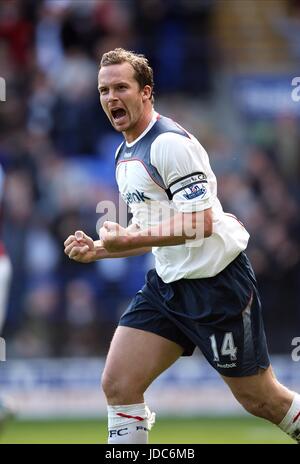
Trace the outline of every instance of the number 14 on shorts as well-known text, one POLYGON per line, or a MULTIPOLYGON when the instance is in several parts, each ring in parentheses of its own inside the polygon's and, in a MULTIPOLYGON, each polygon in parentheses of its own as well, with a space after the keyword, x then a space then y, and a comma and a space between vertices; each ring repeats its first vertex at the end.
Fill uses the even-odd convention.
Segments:
MULTIPOLYGON (((235 361, 237 358, 237 347, 235 346, 232 332, 227 332, 224 336, 221 348, 221 355, 224 356, 229 356, 231 361, 235 361)), ((214 357, 214 361, 218 362, 219 360, 220 362, 219 354, 216 341, 216 337, 213 333, 209 338, 210 338, 211 346, 213 353, 214 357)))

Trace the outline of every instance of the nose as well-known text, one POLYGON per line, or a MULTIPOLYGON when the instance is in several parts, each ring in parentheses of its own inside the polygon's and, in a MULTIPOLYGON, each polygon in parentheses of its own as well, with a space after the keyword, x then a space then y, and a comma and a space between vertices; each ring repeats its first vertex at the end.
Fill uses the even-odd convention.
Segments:
POLYGON ((108 104, 110 102, 116 101, 117 99, 117 98, 113 90, 109 90, 107 97, 108 104))

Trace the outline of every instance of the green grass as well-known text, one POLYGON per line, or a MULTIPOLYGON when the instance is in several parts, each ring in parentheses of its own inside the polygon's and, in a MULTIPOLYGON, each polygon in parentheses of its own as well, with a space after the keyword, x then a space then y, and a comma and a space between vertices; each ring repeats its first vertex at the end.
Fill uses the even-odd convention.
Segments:
MULTIPOLYGON (((159 418, 150 435, 150 443, 155 444, 163 443, 178 444, 215 443, 292 443, 294 442, 276 427, 262 420, 250 417, 236 418, 202 418, 185 419, 177 418, 173 419, 167 418, 159 418)), ((7 424, 0 437, 0 444, 76 444, 93 444, 106 443, 106 422, 94 420, 63 420, 59 421, 13 421, 7 424)))

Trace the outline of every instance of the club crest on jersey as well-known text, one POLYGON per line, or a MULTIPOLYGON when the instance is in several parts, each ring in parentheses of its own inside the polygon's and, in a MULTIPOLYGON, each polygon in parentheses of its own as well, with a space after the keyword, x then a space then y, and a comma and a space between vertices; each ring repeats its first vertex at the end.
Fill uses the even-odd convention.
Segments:
POLYGON ((184 192, 183 194, 184 198, 188 200, 193 199, 197 197, 203 198, 205 195, 207 191, 205 187, 201 184, 195 184, 188 187, 184 188, 184 192))
POLYGON ((128 192, 122 195, 123 200, 128 204, 145 202, 146 200, 150 200, 150 198, 145 195, 145 192, 141 192, 136 189, 134 192, 128 192))

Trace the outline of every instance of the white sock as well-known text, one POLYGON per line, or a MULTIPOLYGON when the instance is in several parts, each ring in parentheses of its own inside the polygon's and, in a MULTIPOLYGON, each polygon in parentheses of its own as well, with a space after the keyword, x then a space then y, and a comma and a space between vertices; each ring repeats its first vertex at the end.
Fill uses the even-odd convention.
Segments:
POLYGON ((144 402, 139 404, 125 405, 113 405, 115 406, 108 405, 108 444, 144 444, 148 443, 148 432, 152 427, 155 421, 155 413, 152 414, 144 402))
POLYGON ((278 426, 285 432, 289 435, 296 441, 300 443, 300 394, 295 394, 294 398, 289 410, 284 418, 278 426))

